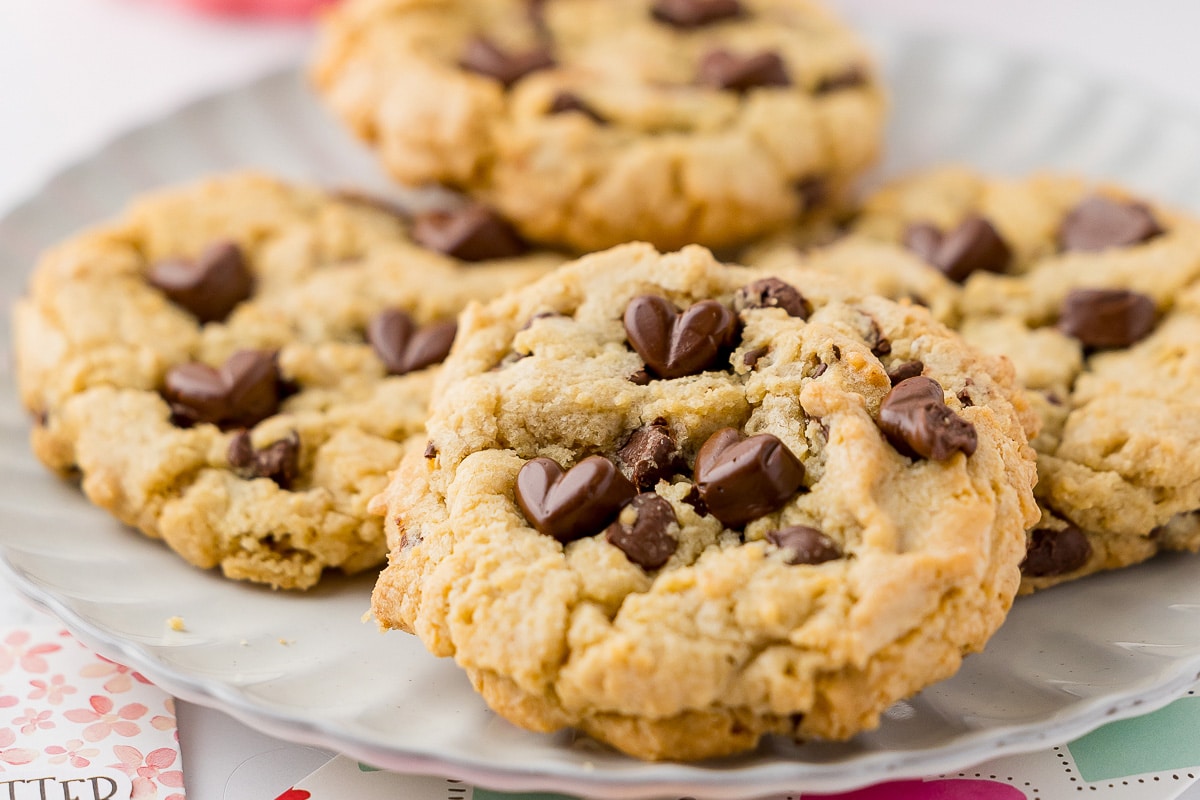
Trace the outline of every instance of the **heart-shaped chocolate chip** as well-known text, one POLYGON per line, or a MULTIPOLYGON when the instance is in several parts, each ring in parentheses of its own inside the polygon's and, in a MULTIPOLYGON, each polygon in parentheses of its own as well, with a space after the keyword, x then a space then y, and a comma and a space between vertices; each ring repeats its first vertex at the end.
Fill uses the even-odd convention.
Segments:
POLYGON ((937 381, 924 375, 903 380, 895 385, 881 403, 878 420, 878 425, 896 450, 910 457, 944 461, 958 451, 967 456, 973 455, 977 446, 977 435, 974 425, 957 414, 945 404, 943 389, 937 381))
POLYGON ((670 503, 653 492, 647 492, 638 495, 618 513, 618 518, 605 531, 606 541, 620 549, 630 561, 646 570, 656 570, 664 565, 677 548, 678 542, 670 532, 670 526, 678 521, 670 503))
POLYGON ((1087 348, 1108 349, 1129 347, 1149 335, 1155 328, 1158 316, 1156 304, 1151 297, 1137 292, 1121 289, 1076 289, 1068 293, 1061 306, 1058 327, 1064 333, 1077 339, 1087 348))
POLYGON ((276 441, 262 448, 255 449, 252 444, 249 431, 242 430, 230 442, 227 454, 230 464, 241 478, 248 479, 269 478, 284 489, 289 489, 299 472, 299 455, 300 441, 298 432, 293 430, 284 438, 276 441))
POLYGON ((661 480, 668 479, 685 468, 683 457, 669 428, 663 419, 656 419, 653 423, 635 430, 618 452, 617 457, 630 471, 630 478, 639 489, 650 490, 661 480))
POLYGON ((744 14, 745 10, 739 0, 656 0, 651 10, 652 17, 658 21, 682 30, 692 29, 708 25, 719 21, 737 18, 744 14))
POLYGON ((767 277, 753 282, 739 289, 734 295, 734 307, 738 312, 749 309, 780 308, 790 316, 806 320, 812 310, 810 305, 795 287, 775 277, 767 277))
POLYGON ((550 51, 544 47, 538 47, 522 52, 512 52, 502 49, 492 41, 484 37, 476 37, 469 42, 460 57, 459 64, 463 69, 493 78, 503 84, 507 89, 528 74, 555 66, 555 61, 550 51))
POLYGON ((1089 197, 1077 205, 1064 219, 1058 234, 1060 247, 1064 250, 1097 251, 1113 247, 1125 247, 1145 242, 1164 233, 1150 208, 1138 202, 1122 202, 1098 195, 1089 197))
POLYGON ((816 528, 802 525, 796 525, 768 532, 766 536, 767 541, 788 552, 786 556, 787 563, 791 565, 807 564, 814 565, 841 558, 843 554, 837 543, 816 528))
POLYGON ((761 434, 745 438, 734 428, 724 428, 714 433, 700 449, 695 461, 695 480, 701 497, 710 513, 728 527, 738 527, 781 508, 802 485, 805 471, 800 461, 778 438, 770 434, 761 434))
POLYGON ((755 88, 791 86, 791 81, 785 62, 776 52, 768 51, 742 56, 723 49, 718 49, 707 53, 701 60, 698 69, 697 82, 702 85, 724 90, 743 93, 755 88))
POLYGON ((638 494, 635 488, 620 472, 612 462, 601 456, 590 456, 567 471, 550 458, 536 458, 526 463, 518 473, 515 490, 516 500, 525 516, 538 531, 565 543, 598 533, 611 523, 621 508, 638 494))
POLYGON ((419 245, 463 261, 472 262, 514 257, 526 252, 527 247, 510 224, 485 205, 474 204, 459 209, 430 211, 417 215, 410 234, 419 245))
POLYGON ((453 319, 437 322, 418 328, 409 315, 402 310, 392 309, 383 311, 372 318, 368 324, 366 336, 374 351, 384 363, 389 374, 402 375, 442 362, 450 351, 457 331, 457 324, 453 319))
POLYGON ((197 362, 178 365, 169 369, 165 375, 163 395, 171 407, 174 422, 182 427, 211 422, 223 428, 252 427, 278 410, 281 394, 281 382, 276 353, 272 351, 244 350, 234 354, 219 369, 197 362))
POLYGON ((224 241, 209 245, 196 260, 170 259, 152 264, 146 274, 146 282, 163 292, 171 301, 190 312, 202 323, 224 320, 236 305, 250 297, 253 290, 254 282, 241 250, 236 243, 224 241))
POLYGON ((714 365, 724 348, 733 344, 737 331, 737 318, 729 309, 714 300, 705 300, 694 304, 682 313, 668 300, 660 296, 644 295, 631 300, 624 313, 624 324, 629 342, 643 359, 650 371, 660 378, 676 378, 701 372, 714 365))
POLYGON ((1072 572, 1084 566, 1091 557, 1092 548, 1086 534, 1075 526, 1069 523, 1062 529, 1039 528, 1030 533, 1026 556, 1020 567, 1022 574, 1031 577, 1041 577, 1061 575, 1072 572))
POLYGON ((975 271, 1004 272, 1012 260, 1012 251, 998 231, 988 220, 978 215, 971 215, 948 233, 944 234, 937 228, 927 223, 919 223, 909 226, 905 233, 904 244, 928 263, 941 271, 951 280, 962 282, 975 271))

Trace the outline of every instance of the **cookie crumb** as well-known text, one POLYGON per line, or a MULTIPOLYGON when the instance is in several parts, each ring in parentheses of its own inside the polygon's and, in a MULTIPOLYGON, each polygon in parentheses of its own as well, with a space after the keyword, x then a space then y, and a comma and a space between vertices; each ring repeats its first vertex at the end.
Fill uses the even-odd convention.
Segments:
POLYGON ((167 626, 172 630, 178 632, 182 632, 186 631, 185 623, 182 617, 178 616, 171 616, 166 621, 167 626))

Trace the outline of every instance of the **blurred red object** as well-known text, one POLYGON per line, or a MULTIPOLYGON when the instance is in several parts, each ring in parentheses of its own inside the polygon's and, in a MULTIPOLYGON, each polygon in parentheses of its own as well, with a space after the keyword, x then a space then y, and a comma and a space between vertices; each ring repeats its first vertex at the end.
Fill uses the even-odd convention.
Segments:
POLYGON ((180 4, 205 13, 242 16, 262 16, 299 18, 310 16, 320 9, 334 4, 338 0, 175 0, 180 4))

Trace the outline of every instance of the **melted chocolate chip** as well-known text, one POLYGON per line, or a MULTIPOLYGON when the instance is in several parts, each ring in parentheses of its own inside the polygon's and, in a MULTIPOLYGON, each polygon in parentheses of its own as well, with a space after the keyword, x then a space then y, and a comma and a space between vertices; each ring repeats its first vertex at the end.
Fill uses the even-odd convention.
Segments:
POLYGON ((683 501, 689 505, 701 516, 709 516, 708 508, 701 495, 697 486, 693 484, 686 495, 683 497, 683 501))
POLYGON ((548 114, 553 115, 573 112, 582 114, 598 124, 603 125, 607 124, 607 120, 598 112, 575 94, 567 91, 561 91, 556 94, 547 110, 548 114))
POLYGON ((533 72, 554 67, 555 62, 550 51, 544 47, 537 47, 524 52, 510 52, 502 49, 492 41, 484 37, 476 37, 468 43, 459 60, 459 65, 466 70, 493 78, 501 83, 507 88, 533 72))
POLYGON ((726 50, 718 49, 707 53, 700 61, 697 79, 700 84, 718 89, 743 93, 755 88, 791 86, 791 82, 784 60, 775 52, 765 51, 743 57, 726 50))
POLYGON ((241 302, 250 297, 254 286, 254 281, 239 246, 232 242, 218 242, 208 247, 196 260, 171 259, 158 262, 152 265, 146 274, 146 282, 163 292, 172 302, 190 312, 202 323, 221 321, 241 302))
POLYGON ((453 320, 437 322, 418 328, 409 315, 401 310, 393 309, 383 311, 371 319, 367 327, 366 336, 374 351, 384 363, 389 374, 402 375, 442 362, 450 351, 457 331, 457 323, 453 320))
POLYGON ((618 459, 629 468, 631 482, 641 490, 650 490, 661 480, 668 480, 686 467, 676 442, 664 420, 659 419, 650 424, 634 431, 618 452, 618 459))
POLYGON ((1100 196, 1091 196, 1080 203, 1065 217, 1058 234, 1059 244, 1063 250, 1098 251, 1113 247, 1127 247, 1145 242, 1160 235, 1164 232, 1148 207, 1142 203, 1118 201, 1100 196))
POLYGON ((816 528, 802 525, 797 525, 777 530, 771 531, 766 534, 767 541, 788 552, 786 562, 791 565, 807 564, 814 565, 841 558, 844 554, 835 542, 816 528))
POLYGON ((1066 528, 1059 530, 1045 528, 1035 529, 1031 533, 1026 556, 1020 567, 1023 574, 1030 577, 1042 577, 1062 575, 1072 572, 1084 566, 1092 555, 1091 545, 1086 534, 1078 528, 1068 523, 1066 528))
POLYGON ((863 86, 867 81, 867 75, 864 69, 858 65, 854 65, 839 72, 822 77, 813 90, 815 94, 822 95, 863 86))
POLYGON ((516 500, 525 516, 538 531, 565 543, 600 532, 612 522, 619 510, 637 494, 635 487, 625 478, 611 461, 600 456, 590 456, 567 471, 550 458, 536 458, 526 463, 518 473, 515 490, 516 500))
POLYGON ((486 206, 476 204, 450 211, 441 210, 422 213, 416 217, 411 233, 413 239, 422 246, 464 261, 473 262, 512 257, 525 253, 528 248, 509 223, 486 206))
POLYGON ((253 448, 249 431, 242 430, 233 437, 227 452, 228 460, 239 476, 245 479, 268 478, 272 480, 283 489, 289 489, 299 473, 299 459, 300 439, 298 433, 293 430, 284 438, 258 449, 253 448))
POLYGON ((1012 258, 1012 251, 993 225, 981 216, 975 215, 966 218, 953 230, 943 235, 937 228, 923 223, 910 226, 906 232, 904 242, 908 248, 945 274, 951 280, 962 282, 975 271, 1005 272, 1012 258))
POLYGON ((766 346, 762 346, 745 352, 743 356, 743 363, 747 368, 752 370, 756 368, 758 361, 768 353, 770 348, 766 346))
POLYGON ((895 385, 881 403, 878 422, 879 426, 896 450, 911 457, 944 461, 958 451, 967 456, 973 455, 977 446, 977 434, 973 424, 959 416, 945 404, 943 390, 938 382, 928 377, 919 376, 906 379, 895 385))
POLYGON ((183 427, 201 423, 213 423, 223 428, 252 427, 278 410, 280 399, 280 377, 275 353, 270 351, 242 350, 230 357, 220 369, 193 362, 172 367, 165 375, 163 394, 171 408, 174 423, 183 427))
POLYGON ((703 300, 680 313, 669 300, 658 296, 646 295, 632 299, 624 312, 624 325, 629 342, 645 362, 648 370, 656 376, 669 379, 699 373, 715 365, 725 347, 732 345, 737 333, 737 319, 729 309, 714 300, 703 300))
POLYGON ((1075 289, 1067 295, 1061 306, 1058 327, 1064 333, 1077 339, 1086 347, 1100 349, 1124 348, 1136 343, 1151 333, 1157 324, 1157 308, 1153 299, 1143 294, 1123 289, 1075 289))
POLYGON ((770 277, 758 280, 739 289, 734 296, 733 307, 739 312, 749 309, 772 308, 781 308, 790 316, 806 319, 813 309, 796 288, 777 278, 770 277))
POLYGON ((669 531, 671 524, 677 524, 677 518, 669 502, 653 492, 647 492, 638 495, 620 511, 616 520, 605 531, 605 539, 624 553, 629 561, 648 571, 660 569, 677 549, 678 541, 669 531))
POLYGON ((759 434, 745 439, 734 428, 724 428, 711 435, 697 454, 695 470, 696 485, 709 511, 726 526, 738 527, 778 509, 800 488, 804 477, 804 466, 778 438, 770 434, 759 434))
POLYGON ((890 381, 893 386, 906 379, 919 376, 923 373, 924 367, 924 363, 918 360, 898 364, 892 367, 888 372, 888 376, 890 381))
POLYGON ((692 29, 708 25, 716 22, 740 17, 745 13, 745 9, 738 0, 656 0, 651 10, 652 17, 658 21, 679 29, 692 29))

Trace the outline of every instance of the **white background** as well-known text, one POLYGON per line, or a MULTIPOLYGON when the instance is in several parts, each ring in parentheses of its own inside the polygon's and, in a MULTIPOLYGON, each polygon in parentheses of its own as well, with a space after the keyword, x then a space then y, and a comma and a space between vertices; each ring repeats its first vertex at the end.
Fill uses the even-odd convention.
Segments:
MULTIPOLYGON (((188 13, 163 0, 0 0, 0 212, 26 196, 51 174, 130 126, 155 118, 197 96, 232 86, 302 58, 310 38, 306 27, 298 24, 215 20, 188 13)), ((852 19, 872 18, 915 29, 956 34, 1067 62, 1200 111, 1200 3, 1195 0, 925 0, 827 0, 852 19)), ((195 800, 268 800, 322 762, 327 754, 283 743, 250 731, 219 713, 183 704, 179 714, 189 797, 195 800)), ((0 626, 34 619, 10 590, 0 584, 0 626)))

